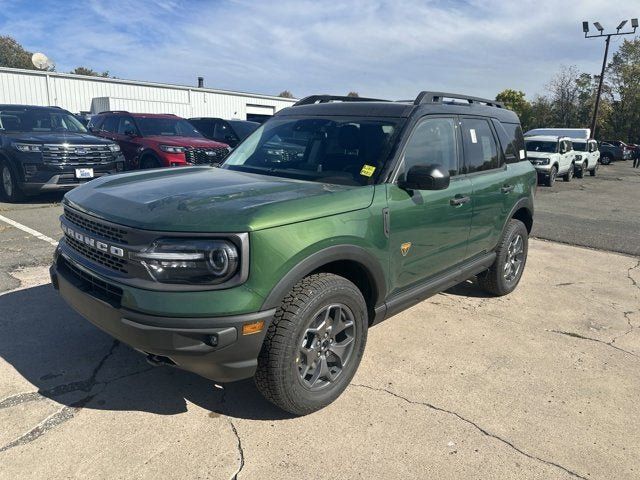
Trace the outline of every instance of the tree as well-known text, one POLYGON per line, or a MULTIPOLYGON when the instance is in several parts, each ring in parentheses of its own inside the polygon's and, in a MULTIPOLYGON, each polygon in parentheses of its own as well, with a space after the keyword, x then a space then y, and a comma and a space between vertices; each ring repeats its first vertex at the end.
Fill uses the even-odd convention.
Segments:
POLYGON ((507 108, 517 113, 524 128, 527 128, 531 120, 531 105, 525 98, 525 93, 521 91, 517 91, 512 89, 505 89, 496 96, 496 101, 502 102, 507 108))
POLYGON ((347 97, 350 97, 359 98, 359 96, 358 92, 352 91, 350 91, 347 95, 347 97))
POLYGON ((570 128, 576 126, 578 119, 578 104, 579 88, 577 82, 579 75, 576 66, 566 66, 562 65, 560 70, 551 80, 547 85, 547 89, 550 94, 550 98, 553 114, 553 127, 561 127, 570 128))
POLYGON ((635 38, 631 40, 624 40, 618 51, 613 56, 612 60, 608 66, 608 77, 613 97, 617 100, 610 105, 612 110, 609 120, 615 137, 634 143, 640 142, 640 132, 638 128, 640 124, 640 38, 635 38))
POLYGON ((288 90, 284 90, 278 94, 278 97, 285 98, 295 98, 293 94, 288 90))
POLYGON ((72 74, 90 76, 103 77, 107 78, 110 77, 108 70, 101 73, 100 73, 90 68, 79 66, 74 69, 74 70, 70 72, 72 74))
POLYGON ((0 36, 0 66, 5 67, 27 69, 35 70, 36 68, 31 61, 32 53, 23 48, 15 39, 9 36, 0 36))

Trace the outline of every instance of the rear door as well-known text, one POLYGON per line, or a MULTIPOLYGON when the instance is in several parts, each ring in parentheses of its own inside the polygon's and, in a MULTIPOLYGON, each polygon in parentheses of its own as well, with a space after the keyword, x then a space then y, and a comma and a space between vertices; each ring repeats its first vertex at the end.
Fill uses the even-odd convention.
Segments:
POLYGON ((390 264, 391 293, 409 288, 454 266, 463 262, 466 258, 467 242, 471 220, 471 181, 460 174, 460 141, 458 120, 453 116, 427 116, 418 121, 404 149, 396 179, 403 179, 405 174, 415 164, 438 164, 450 171, 451 179, 449 187, 443 190, 403 190, 395 183, 387 184, 387 194, 389 214, 390 264))
POLYGON ((489 119, 480 117, 462 116, 461 121, 461 126, 464 154, 464 170, 472 185, 472 216, 468 246, 467 257, 471 258, 483 252, 491 251, 495 246, 501 234, 510 198, 515 187, 507 182, 507 171, 503 152, 497 140, 495 128, 489 119))

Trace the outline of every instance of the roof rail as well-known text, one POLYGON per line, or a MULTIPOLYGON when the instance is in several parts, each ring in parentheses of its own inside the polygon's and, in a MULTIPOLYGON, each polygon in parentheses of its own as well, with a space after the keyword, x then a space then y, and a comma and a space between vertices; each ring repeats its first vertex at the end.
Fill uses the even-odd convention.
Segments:
POLYGON ((103 114, 108 113, 108 114, 117 113, 129 114, 130 112, 122 110, 105 110, 107 111, 103 111, 99 112, 99 114, 103 114))
POLYGON ((487 99, 465 95, 452 93, 440 92, 422 91, 416 98, 413 103, 417 105, 432 103, 443 103, 443 99, 458 99, 467 101, 470 104, 483 104, 487 106, 499 108, 505 108, 503 104, 494 100, 487 99))
POLYGON ((297 106, 314 104, 321 103, 327 103, 336 101, 343 102, 366 102, 377 101, 388 102, 388 100, 379 99, 362 97, 339 96, 333 95, 312 95, 304 98, 296 102, 293 106, 297 106))

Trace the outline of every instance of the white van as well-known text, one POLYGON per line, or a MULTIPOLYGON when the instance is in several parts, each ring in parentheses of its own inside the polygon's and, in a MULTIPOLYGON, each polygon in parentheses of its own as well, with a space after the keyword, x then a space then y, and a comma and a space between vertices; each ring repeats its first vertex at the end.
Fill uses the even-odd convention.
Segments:
POLYGON ((568 137, 564 137, 549 135, 536 135, 534 136, 525 136, 525 144, 528 158, 538 172, 539 184, 541 179, 548 186, 552 186, 555 182, 557 176, 561 176, 565 182, 569 182, 573 178, 575 170, 575 163, 576 153, 573 149, 572 142, 568 137))

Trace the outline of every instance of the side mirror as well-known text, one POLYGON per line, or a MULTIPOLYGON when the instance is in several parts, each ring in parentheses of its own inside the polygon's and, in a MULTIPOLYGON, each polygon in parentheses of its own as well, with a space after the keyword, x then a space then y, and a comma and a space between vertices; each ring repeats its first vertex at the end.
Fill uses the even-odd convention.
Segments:
POLYGON ((133 129, 126 129, 124 132, 125 135, 130 137, 134 137, 137 136, 135 130, 133 129))
POLYGON ((404 180, 399 183, 400 188, 407 190, 442 190, 448 187, 450 183, 450 176, 449 171, 444 169, 440 164, 428 165, 413 165, 406 174, 404 180))

